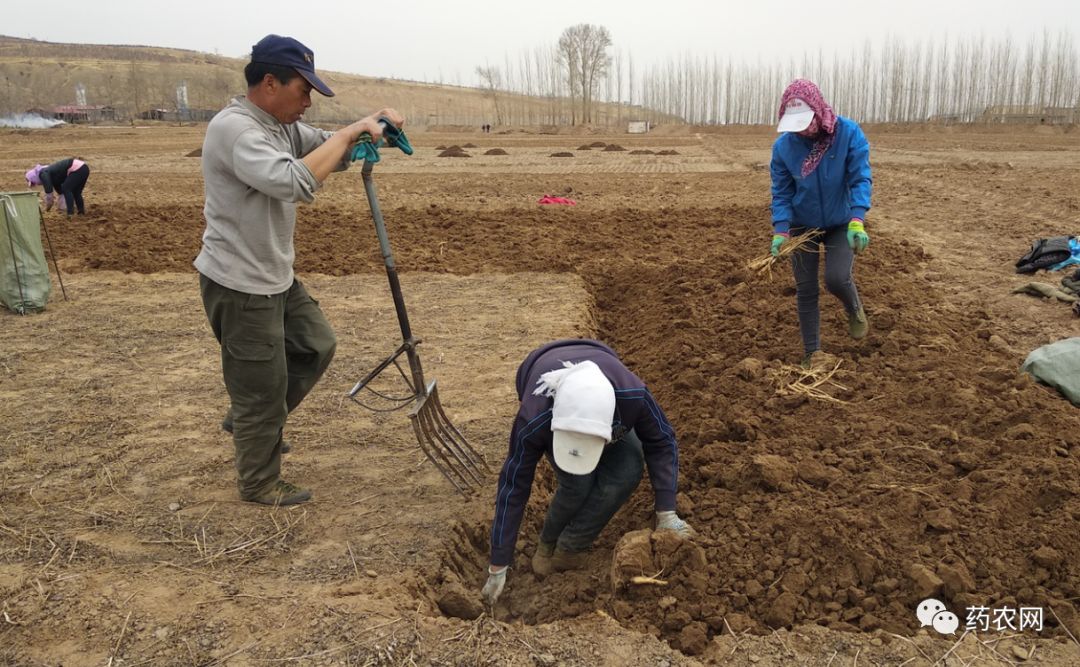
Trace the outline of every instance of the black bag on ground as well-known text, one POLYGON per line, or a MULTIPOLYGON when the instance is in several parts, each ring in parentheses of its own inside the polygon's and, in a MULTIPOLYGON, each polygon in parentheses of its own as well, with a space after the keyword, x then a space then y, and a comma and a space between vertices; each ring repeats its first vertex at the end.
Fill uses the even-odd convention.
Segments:
POLYGON ((1016 273, 1033 273, 1040 269, 1046 268, 1069 259, 1072 253, 1069 241, 1075 238, 1072 236, 1060 236, 1040 239, 1033 242, 1031 250, 1016 262, 1016 273))

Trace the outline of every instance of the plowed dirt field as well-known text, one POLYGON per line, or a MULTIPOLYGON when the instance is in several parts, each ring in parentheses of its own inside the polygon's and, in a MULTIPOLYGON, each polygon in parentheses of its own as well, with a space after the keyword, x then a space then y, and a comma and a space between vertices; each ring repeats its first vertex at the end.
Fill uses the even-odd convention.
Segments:
POLYGON ((91 165, 86 217, 45 216, 69 300, 55 279, 47 312, 26 317, 0 312, 0 661, 14 665, 516 664, 521 665, 1080 664, 1080 443, 1076 407, 1017 372, 1030 349, 1075 334, 1077 322, 1067 305, 1010 293, 1029 279, 1055 283, 1066 273, 1018 277, 1012 267, 1034 238, 1080 233, 1080 133, 1053 128, 870 127, 875 202, 866 225, 873 242, 856 263, 856 279, 872 324, 868 339, 852 341, 839 302, 822 293, 822 346, 842 362, 826 401, 784 391, 784 369, 801 358, 791 273, 783 266, 766 279, 746 267, 769 249, 769 130, 664 128, 649 135, 413 134, 416 156, 385 154, 375 179, 426 370, 437 379, 448 414, 497 471, 516 407, 512 375, 526 352, 553 338, 591 335, 611 344, 652 389, 680 436, 680 513, 699 531, 690 556, 668 559, 660 586, 612 586, 613 550, 622 535, 652 525, 648 479, 600 537, 586 569, 536 580, 528 563, 553 483, 544 464, 528 509, 506 593, 492 611, 479 605, 496 477, 464 499, 422 458, 404 413, 372 414, 343 397, 352 384, 395 348, 399 334, 362 187, 355 171, 332 175, 315 203, 299 211, 296 269, 335 327, 340 343, 332 369, 287 425, 286 477, 315 491, 314 503, 272 510, 236 500, 230 440, 218 429, 227 402, 193 267, 203 227, 199 148, 203 126, 0 132, 0 191, 21 190, 27 167, 77 154, 91 165), (1043 628, 964 633, 967 608, 1016 609, 1042 609, 1043 628), (915 605, 935 596, 961 619, 955 636, 920 627, 915 605), (471 143, 470 159, 438 158, 439 147, 471 143), (577 206, 537 206, 544 194, 574 199, 577 206), (620 144, 626 151, 578 150, 593 140, 620 144))

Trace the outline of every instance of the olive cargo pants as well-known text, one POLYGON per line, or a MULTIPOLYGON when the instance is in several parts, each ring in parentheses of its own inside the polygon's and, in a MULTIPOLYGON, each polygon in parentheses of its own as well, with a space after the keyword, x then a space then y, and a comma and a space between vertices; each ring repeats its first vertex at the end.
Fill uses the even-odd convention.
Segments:
POLYGON ((336 337, 317 303, 296 279, 287 291, 269 296, 248 294, 227 288, 200 274, 200 288, 205 310, 215 336, 220 344, 224 382, 231 401, 235 458, 240 496, 247 501, 274 485, 280 476, 282 432, 288 414, 299 405, 328 367, 336 349, 336 337))

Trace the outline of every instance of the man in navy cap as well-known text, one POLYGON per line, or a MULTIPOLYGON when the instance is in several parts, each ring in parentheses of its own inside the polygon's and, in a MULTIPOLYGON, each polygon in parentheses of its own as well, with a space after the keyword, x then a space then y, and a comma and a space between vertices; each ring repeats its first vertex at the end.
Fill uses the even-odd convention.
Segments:
POLYGON ((293 273, 296 202, 310 202, 329 174, 347 168, 349 150, 366 131, 376 140, 383 134, 379 120, 385 118, 400 128, 405 119, 393 109, 383 109, 332 134, 300 122, 311 101, 312 89, 328 97, 335 94, 315 72, 313 51, 293 38, 270 34, 255 44, 244 72, 248 93, 233 99, 207 126, 202 155, 206 224, 201 251, 193 263, 200 274, 201 294, 209 322, 220 345, 224 380, 232 405, 221 426, 233 434, 240 498, 268 505, 296 504, 311 499, 311 492, 280 479, 281 454, 289 449, 281 435, 288 415, 303 400, 329 365, 336 347, 336 336, 319 307, 293 273))

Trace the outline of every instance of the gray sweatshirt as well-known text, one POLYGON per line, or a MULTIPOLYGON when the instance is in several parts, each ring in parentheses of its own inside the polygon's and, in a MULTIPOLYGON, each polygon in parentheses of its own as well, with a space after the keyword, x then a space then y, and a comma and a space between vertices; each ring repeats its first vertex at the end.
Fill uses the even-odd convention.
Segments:
MULTIPOLYGON (((218 284, 249 294, 267 295, 285 292, 293 283, 294 237, 297 201, 310 202, 321 185, 301 159, 333 134, 300 122, 284 125, 242 96, 235 98, 209 122, 203 145, 202 165, 205 193, 204 215, 206 222, 201 251, 193 263, 198 271, 218 284)), ((347 167, 347 157, 337 170, 347 167)))

